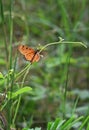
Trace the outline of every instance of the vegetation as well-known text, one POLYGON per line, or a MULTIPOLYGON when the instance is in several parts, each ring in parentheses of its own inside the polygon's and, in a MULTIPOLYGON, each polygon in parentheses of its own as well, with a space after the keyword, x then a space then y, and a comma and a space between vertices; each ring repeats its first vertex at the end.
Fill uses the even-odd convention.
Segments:
POLYGON ((13 1, 13 0, 6 1, 0 0, 0 64, 0 130, 13 130, 11 129, 19 130, 89 130, 89 90, 88 86, 89 82, 89 58, 88 54, 89 50, 88 48, 89 44, 89 15, 88 17, 89 9, 89 1, 85 0, 79 1, 81 0, 48 0, 44 1, 26 0, 13 1), (23 44, 33 48, 39 51, 44 56, 37 62, 31 63, 22 57, 18 50, 18 44, 23 44))

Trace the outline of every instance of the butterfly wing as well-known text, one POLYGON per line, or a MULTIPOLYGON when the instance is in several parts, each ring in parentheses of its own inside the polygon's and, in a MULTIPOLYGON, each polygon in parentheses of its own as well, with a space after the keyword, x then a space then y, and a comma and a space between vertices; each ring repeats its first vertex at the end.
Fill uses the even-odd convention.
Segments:
POLYGON ((23 45, 19 45, 18 48, 18 49, 22 55, 23 54, 25 56, 26 60, 30 61, 31 63, 36 62, 38 62, 40 58, 40 54, 38 52, 31 48, 27 46, 23 45))
POLYGON ((26 60, 27 60, 33 63, 34 62, 38 62, 40 59, 40 54, 35 52, 32 52, 25 55, 26 60))
POLYGON ((18 47, 18 51, 19 50, 21 54, 25 55, 29 53, 34 53, 34 49, 31 48, 27 46, 23 45, 19 45, 18 47))

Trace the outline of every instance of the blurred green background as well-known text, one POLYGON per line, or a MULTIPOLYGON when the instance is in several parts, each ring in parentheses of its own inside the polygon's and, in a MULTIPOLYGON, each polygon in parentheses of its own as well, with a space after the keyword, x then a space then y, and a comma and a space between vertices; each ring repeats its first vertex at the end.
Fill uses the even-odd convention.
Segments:
MULTIPOLYGON (((78 41, 82 42, 87 45, 87 49, 82 46, 78 44, 61 44, 50 46, 44 51, 44 57, 37 63, 32 64, 28 75, 23 84, 25 86, 30 86, 32 89, 32 93, 28 93, 22 94, 21 101, 16 120, 16 127, 21 128, 26 126, 31 127, 41 127, 45 130, 47 126, 47 122, 54 120, 59 117, 63 119, 70 118, 73 113, 77 117, 82 115, 86 117, 89 113, 89 48, 88 50, 89 42, 89 1, 87 0, 27 0, 14 0, 12 1, 4 1, 0 2, 1 7, 0 22, 0 71, 5 75, 8 73, 9 69, 13 68, 14 64, 14 60, 16 55, 17 54, 17 59, 15 73, 17 73, 23 69, 28 63, 21 55, 17 53, 17 47, 20 43, 27 45, 36 49, 40 46, 43 46, 49 43, 55 42, 59 40, 58 38, 59 36, 68 41, 72 42, 74 41, 78 42, 78 41), (9 57, 12 56, 12 67, 10 67, 9 62, 9 57), (12 41, 12 51, 11 56, 10 53, 10 44, 12 41)), ((1 81, 0 84, 0 91, 4 93, 7 86, 1 81)), ((13 89, 17 88, 17 84, 21 85, 22 81, 22 76, 20 79, 14 82, 13 89)), ((4 110, 6 114, 9 107, 5 108, 4 110)), ((14 115, 15 108, 14 106, 12 117, 12 119, 14 115)), ((12 104, 18 99, 17 97, 12 104)), ((73 129, 76 130, 76 128, 73 129)))

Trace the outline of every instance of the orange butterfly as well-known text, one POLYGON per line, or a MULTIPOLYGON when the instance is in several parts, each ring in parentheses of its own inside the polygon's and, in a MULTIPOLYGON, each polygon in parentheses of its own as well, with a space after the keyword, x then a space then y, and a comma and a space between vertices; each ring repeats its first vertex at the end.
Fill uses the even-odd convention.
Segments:
POLYGON ((34 49, 29 47, 25 45, 20 45, 19 44, 18 49, 22 55, 23 54, 25 56, 26 60, 30 61, 31 63, 36 62, 37 62, 41 59, 40 58, 39 50, 34 50, 34 49))

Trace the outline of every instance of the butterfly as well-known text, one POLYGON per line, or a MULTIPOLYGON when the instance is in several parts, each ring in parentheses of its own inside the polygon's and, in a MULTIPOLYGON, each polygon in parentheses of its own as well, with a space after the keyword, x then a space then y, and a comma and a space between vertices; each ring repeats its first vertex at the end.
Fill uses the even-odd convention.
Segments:
POLYGON ((20 45, 18 46, 18 50, 19 50, 21 54, 25 56, 26 60, 30 61, 31 63, 36 62, 38 62, 40 59, 41 54, 40 56, 39 51, 40 50, 35 50, 32 48, 25 45, 20 45))

